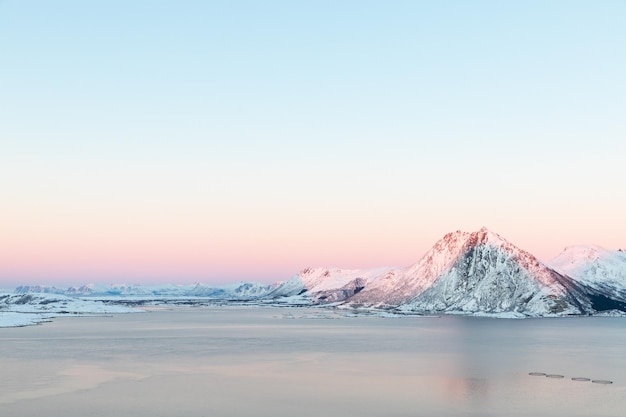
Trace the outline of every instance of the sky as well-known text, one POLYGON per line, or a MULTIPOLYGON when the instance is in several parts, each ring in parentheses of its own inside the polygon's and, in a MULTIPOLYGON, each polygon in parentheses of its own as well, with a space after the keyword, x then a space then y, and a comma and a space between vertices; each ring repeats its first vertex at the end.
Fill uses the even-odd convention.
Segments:
POLYGON ((596 244, 611 249, 626 248, 626 2, 622 1, 278 1, 130 1, 0 0, 0 283, 225 283, 244 280, 271 282, 286 280, 308 265, 353 268, 412 265, 446 232, 486 227, 547 262, 570 244, 596 244))

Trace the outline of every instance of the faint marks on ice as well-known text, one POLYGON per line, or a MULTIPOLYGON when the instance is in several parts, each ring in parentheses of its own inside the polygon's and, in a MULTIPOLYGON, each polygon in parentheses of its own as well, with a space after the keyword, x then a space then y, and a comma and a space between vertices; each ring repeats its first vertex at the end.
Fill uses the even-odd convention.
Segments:
MULTIPOLYGON (((613 384, 613 381, 607 380, 597 380, 585 377, 572 377, 570 380, 580 382, 589 382, 589 381, 593 383, 606 385, 613 384)), ((529 372, 528 375, 533 376, 539 377, 543 377, 555 379, 564 379, 565 377, 564 375, 556 374, 549 374, 542 372, 529 372)))
POLYGON ((598 384, 604 384, 606 385, 611 384, 614 382, 607 380, 593 380, 590 382, 598 384))

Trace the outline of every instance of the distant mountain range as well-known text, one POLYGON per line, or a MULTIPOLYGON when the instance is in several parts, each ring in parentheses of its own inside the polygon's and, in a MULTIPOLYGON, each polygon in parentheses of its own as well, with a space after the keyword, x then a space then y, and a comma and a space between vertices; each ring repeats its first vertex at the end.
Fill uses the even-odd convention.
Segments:
POLYGON ((415 264, 404 268, 384 268, 353 270, 321 267, 304 269, 290 280, 275 284, 243 283, 220 287, 198 284, 187 286, 86 286, 61 290, 52 287, 24 286, 16 288, 17 293, 41 292, 94 297, 146 296, 153 297, 206 297, 227 300, 246 300, 266 303, 328 305, 352 308, 384 309, 406 314, 422 313, 487 315, 509 317, 584 315, 608 312, 626 312, 626 253, 621 250, 611 251, 595 246, 583 246, 569 247, 550 263, 544 263, 531 254, 515 246, 494 232, 483 228, 472 233, 458 231, 447 234, 439 241, 415 264))
POLYGON ((142 297, 203 297, 225 299, 254 299, 266 294, 276 286, 274 285, 251 282, 243 282, 235 284, 220 286, 211 286, 199 283, 188 285, 139 285, 117 284, 108 285, 92 284, 75 287, 63 288, 41 285, 25 285, 15 288, 15 294, 42 293, 86 297, 119 297, 124 296, 129 297, 133 296, 142 297))

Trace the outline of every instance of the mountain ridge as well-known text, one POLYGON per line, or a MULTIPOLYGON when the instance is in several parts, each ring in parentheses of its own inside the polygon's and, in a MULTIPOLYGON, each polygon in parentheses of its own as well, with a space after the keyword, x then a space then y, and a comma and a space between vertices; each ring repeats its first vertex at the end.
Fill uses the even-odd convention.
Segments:
MULTIPOLYGON (((307 275, 322 268, 307 268, 289 281, 292 288, 297 288, 299 295, 308 295, 313 303, 338 303, 354 307, 396 308, 405 312, 444 313, 518 313, 526 316, 571 315, 591 314, 607 307, 620 309, 626 312, 626 297, 605 287, 591 287, 582 280, 578 280, 540 260, 530 253, 514 245, 498 234, 484 227, 473 233, 459 231, 448 233, 441 239, 417 262, 405 268, 388 268, 359 275, 360 270, 324 269, 326 287, 322 292, 318 275, 315 285, 307 286, 307 275), (332 288, 331 282, 342 283, 332 288), (350 283, 356 289, 351 292, 350 283)), ((274 292, 278 296, 282 290, 280 284, 274 292)))
POLYGON ((406 267, 386 267, 366 269, 347 269, 323 267, 306 267, 289 280, 272 284, 244 282, 227 286, 213 286, 197 283, 192 285, 148 286, 124 285, 71 287, 64 290, 53 287, 23 286, 16 288, 17 293, 45 292, 85 297, 116 297, 133 296, 156 297, 202 297, 221 300, 261 302, 285 305, 329 305, 347 308, 360 308, 394 310, 404 313, 469 314, 508 314, 525 316, 584 315, 614 309, 626 312, 626 254, 623 250, 611 251, 594 245, 568 247, 563 253, 550 262, 544 262, 483 226, 475 232, 454 231, 446 234, 431 247, 418 261, 406 267))

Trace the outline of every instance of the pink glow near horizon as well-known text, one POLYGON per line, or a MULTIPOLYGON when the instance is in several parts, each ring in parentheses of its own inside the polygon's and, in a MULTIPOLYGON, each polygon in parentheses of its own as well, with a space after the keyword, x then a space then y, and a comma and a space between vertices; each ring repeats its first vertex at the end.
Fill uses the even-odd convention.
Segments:
POLYGON ((119 2, 84 2, 60 11, 57 2, 0 2, 0 194, 0 283, 167 281, 187 283, 191 281, 286 280, 306 266, 366 267, 411 265, 445 234, 455 230, 475 231, 484 226, 546 261, 571 244, 595 244, 613 249, 626 247, 626 195, 624 191, 626 139, 626 54, 617 53, 626 43, 626 10, 621 2, 502 2, 497 8, 490 2, 400 2, 391 7, 383 2, 294 2, 269 4, 260 8, 242 8, 240 2, 190 2, 184 6, 136 0, 128 14, 119 2))
MULTIPOLYGON (((144 236, 136 230, 125 229, 122 235, 103 231, 97 240, 93 238, 96 234, 93 227, 88 237, 76 231, 74 235, 68 230, 63 241, 55 240, 55 235, 43 236, 32 235, 20 243, 5 234, 0 240, 0 268, 3 281, 28 283, 65 282, 81 283, 94 282, 119 282, 128 281, 141 283, 158 282, 188 283, 193 282, 227 282, 243 280, 254 280, 273 282, 287 279, 306 266, 322 266, 350 268, 367 268, 379 266, 407 266, 417 261, 443 234, 461 228, 451 228, 441 233, 431 227, 421 234, 373 229, 372 235, 345 228, 334 235, 326 235, 323 231, 303 229, 297 234, 258 229, 248 237, 235 233, 231 236, 180 235, 144 236)), ((536 231, 528 229, 503 230, 489 227, 494 231, 518 246, 546 261, 557 255, 566 246, 583 243, 598 243, 590 240, 597 239, 597 230, 579 230, 577 235, 571 232, 544 228, 539 232, 543 239, 537 239, 536 231)), ((620 245, 609 238, 607 248, 616 248, 620 245)))
POLYGON ((145 191, 122 200, 115 193, 112 200, 95 195, 86 200, 69 195, 61 206, 55 197, 42 193, 40 199, 0 207, 3 224, 0 240, 0 281, 37 283, 46 282, 174 282, 187 283, 195 281, 220 282, 251 280, 273 282, 287 279, 308 266, 332 266, 355 269, 382 266, 407 266, 417 261, 444 234, 458 229, 472 232, 485 225, 512 243, 546 261, 560 253, 566 245, 593 244, 618 249, 626 233, 624 224, 617 224, 615 219, 621 218, 619 195, 606 194, 603 215, 588 216, 594 207, 588 203, 572 205, 570 200, 547 199, 525 183, 521 193, 501 192, 495 200, 489 189, 466 190, 462 185, 445 184, 440 188, 426 187, 426 195, 406 193, 404 189, 390 187, 378 192, 377 199, 368 199, 367 190, 335 191, 328 182, 323 182, 329 189, 311 188, 279 195, 279 189, 267 188, 268 199, 244 199, 217 195, 215 204, 187 193, 172 202, 158 194, 169 190, 145 191), (314 189, 316 194, 312 202, 308 196, 314 189))

